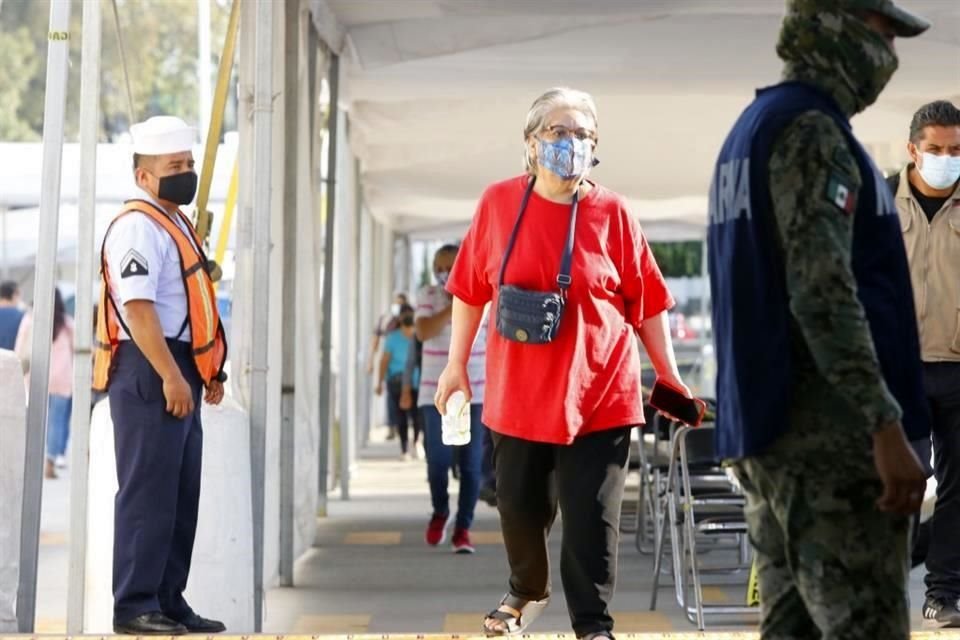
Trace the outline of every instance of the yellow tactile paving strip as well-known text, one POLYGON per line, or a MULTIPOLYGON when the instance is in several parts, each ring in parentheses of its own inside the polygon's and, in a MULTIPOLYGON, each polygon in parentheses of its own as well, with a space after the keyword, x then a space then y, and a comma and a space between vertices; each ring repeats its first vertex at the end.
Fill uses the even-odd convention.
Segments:
MULTIPOLYGON (((405 538, 403 532, 395 531, 369 531, 365 532, 351 532, 344 535, 342 543, 346 545, 397 545, 402 543, 405 538)), ((471 539, 474 545, 503 545, 502 533, 498 531, 471 531, 471 539)), ((416 537, 417 542, 422 541, 419 533, 416 537)), ((406 535, 406 541, 410 542, 410 534, 406 535)))
POLYGON ((345 632, 350 633, 365 633, 369 628, 371 615, 305 615, 298 619, 294 626, 293 632, 297 634, 341 634, 345 632))
POLYGON ((68 544, 68 538, 66 533, 60 532, 40 532, 39 543, 42 546, 62 546, 68 544))
POLYGON ((503 537, 501 531, 471 531, 471 536, 472 542, 476 545, 503 545, 503 537))
POLYGON ((403 533, 392 531, 390 532, 352 532, 347 534, 344 538, 344 544, 351 545, 400 545, 403 533))

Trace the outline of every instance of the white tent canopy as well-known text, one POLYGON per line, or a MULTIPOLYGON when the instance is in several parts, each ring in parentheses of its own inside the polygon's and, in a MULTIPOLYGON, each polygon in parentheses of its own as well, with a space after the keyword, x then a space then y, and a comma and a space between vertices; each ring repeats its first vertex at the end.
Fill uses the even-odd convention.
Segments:
MULTIPOLYGON (((521 172, 522 124, 530 102, 548 87, 563 85, 584 89, 595 96, 600 114, 600 166, 593 172, 597 180, 627 196, 652 239, 701 237, 711 168, 722 139, 756 87, 776 82, 782 65, 773 52, 784 2, 772 0, 589 0, 421 0, 406 2, 379 0, 311 0, 315 23, 330 47, 343 54, 342 106, 348 110, 350 145, 361 161, 361 180, 367 205, 379 220, 391 222, 398 231, 458 230, 471 217, 477 198, 488 183, 521 172)), ((901 69, 877 105, 853 121, 858 132, 883 168, 903 163, 908 123, 918 105, 942 97, 960 102, 960 3, 950 0, 902 0, 902 4, 933 21, 933 29, 918 39, 898 41, 901 69)))

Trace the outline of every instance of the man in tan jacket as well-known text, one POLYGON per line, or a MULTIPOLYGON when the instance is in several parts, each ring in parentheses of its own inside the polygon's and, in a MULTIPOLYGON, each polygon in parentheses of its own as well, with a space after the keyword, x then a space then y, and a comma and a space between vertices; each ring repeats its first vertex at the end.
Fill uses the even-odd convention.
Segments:
POLYGON ((926 600, 923 609, 924 620, 939 626, 960 627, 960 547, 955 540, 960 527, 960 109, 948 101, 936 101, 921 107, 912 119, 908 149, 912 162, 889 181, 895 189, 895 198, 910 266, 920 337, 926 392, 933 419, 934 472, 938 482, 937 501, 930 531, 929 549, 927 553, 926 600))

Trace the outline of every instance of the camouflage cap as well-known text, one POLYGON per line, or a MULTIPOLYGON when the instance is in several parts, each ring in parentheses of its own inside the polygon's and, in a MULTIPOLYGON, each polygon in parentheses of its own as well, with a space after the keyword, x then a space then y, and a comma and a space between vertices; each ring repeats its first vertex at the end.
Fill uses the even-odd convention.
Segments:
POLYGON ((901 8, 891 0, 787 0, 788 11, 807 12, 822 10, 873 11, 888 17, 894 25, 895 33, 898 37, 912 37, 920 35, 930 27, 930 23, 924 19, 901 8))

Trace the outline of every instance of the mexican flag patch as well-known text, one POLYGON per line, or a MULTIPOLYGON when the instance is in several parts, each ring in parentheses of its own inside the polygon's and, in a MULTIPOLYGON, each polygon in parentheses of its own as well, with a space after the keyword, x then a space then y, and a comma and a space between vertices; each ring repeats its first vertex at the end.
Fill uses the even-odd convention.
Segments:
POLYGON ((848 181, 838 174, 834 173, 830 175, 827 186, 826 199, 832 204, 848 214, 853 214, 856 209, 856 195, 848 181))

